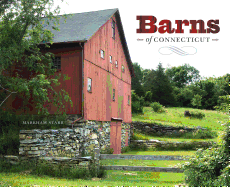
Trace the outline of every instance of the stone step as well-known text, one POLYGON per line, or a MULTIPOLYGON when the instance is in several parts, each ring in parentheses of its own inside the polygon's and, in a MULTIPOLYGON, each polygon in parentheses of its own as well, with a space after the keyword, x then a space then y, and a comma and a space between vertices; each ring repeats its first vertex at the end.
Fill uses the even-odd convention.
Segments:
POLYGON ((184 157, 182 156, 166 155, 121 155, 105 154, 101 154, 100 157, 101 160, 108 159, 115 159, 132 160, 188 160, 189 158, 189 156, 184 157))
POLYGON ((140 171, 157 172, 167 172, 178 173, 182 173, 185 171, 179 168, 165 167, 157 167, 141 166, 121 166, 115 165, 117 166, 101 166, 106 170, 114 170, 131 171, 140 171))

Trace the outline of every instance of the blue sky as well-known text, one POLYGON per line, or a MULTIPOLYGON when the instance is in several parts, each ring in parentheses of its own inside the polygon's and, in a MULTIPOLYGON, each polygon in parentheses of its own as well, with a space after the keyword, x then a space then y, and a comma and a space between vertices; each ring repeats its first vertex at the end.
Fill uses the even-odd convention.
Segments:
POLYGON ((121 0, 113 1, 99 0, 95 1, 91 0, 80 1, 72 0, 66 0, 62 4, 60 0, 55 0, 55 4, 61 6, 61 14, 66 13, 76 13, 101 10, 106 9, 118 8, 120 13, 123 26, 132 62, 137 62, 144 68, 155 69, 160 61, 162 63, 164 68, 181 65, 187 63, 199 70, 202 77, 218 77, 230 72, 230 46, 229 48, 230 39, 229 35, 230 31, 228 3, 228 0, 215 1, 213 0, 195 0, 191 1, 181 0, 169 0, 159 1, 149 0, 135 1, 121 0), (219 19, 220 32, 216 34, 193 34, 189 33, 190 26, 184 27, 184 34, 166 33, 162 34, 158 33, 148 34, 140 34, 136 33, 136 30, 139 26, 139 21, 135 19, 137 15, 151 15, 156 17, 157 21, 156 25, 158 25, 161 20, 166 19, 170 20, 172 23, 172 27, 175 27, 175 20, 197 20, 202 19, 207 25, 207 21, 211 19, 219 19), (152 42, 149 44, 145 41, 152 37, 210 37, 210 42, 152 42), (183 56, 173 53, 170 55, 164 55, 158 51, 163 47, 165 51, 169 45, 183 50, 188 53, 192 53, 194 55, 189 55, 183 56), (145 39, 142 41, 137 41, 138 38, 145 39), (212 41, 212 39, 218 39, 218 41, 212 41), (197 53, 194 54, 194 50, 195 48, 197 53))

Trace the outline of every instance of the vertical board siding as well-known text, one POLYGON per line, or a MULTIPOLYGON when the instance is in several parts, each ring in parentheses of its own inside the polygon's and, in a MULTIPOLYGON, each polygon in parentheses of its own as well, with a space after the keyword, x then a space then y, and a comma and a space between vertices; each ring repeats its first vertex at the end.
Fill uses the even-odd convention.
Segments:
POLYGON ((124 122, 131 123, 131 105, 128 105, 128 94, 131 98, 131 76, 120 39, 119 34, 117 27, 115 29, 115 39, 112 38, 112 19, 116 21, 115 17, 113 16, 84 44, 84 111, 84 115, 85 119, 89 120, 110 121, 112 117, 115 118, 121 118, 124 122), (87 91, 87 85, 88 77, 92 77, 92 91, 91 93, 87 91), (104 50, 104 60, 100 54, 100 50, 104 50), (115 89, 115 101, 113 101, 113 89, 115 89), (116 59, 118 62, 118 67, 115 67, 115 63, 116 59), (109 56, 112 56, 112 63, 111 65, 109 56), (124 67, 126 71, 122 72, 122 64, 124 67))
MULTIPOLYGON (((59 80, 60 84, 61 82, 60 86, 56 87, 55 88, 56 91, 61 91, 59 90, 64 89, 69 95, 70 96, 73 103, 73 107, 69 104, 71 103, 66 103, 66 113, 69 114, 81 114, 82 112, 82 49, 79 47, 70 47, 66 46, 66 47, 54 49, 50 49, 49 52, 52 52, 56 56, 60 56, 61 58, 61 69, 60 73, 63 74, 59 80), (68 78, 64 79, 64 74, 68 78)), ((53 105, 49 108, 49 113, 54 114, 56 110, 56 109, 53 105)), ((59 72, 57 72, 58 76, 59 72)))

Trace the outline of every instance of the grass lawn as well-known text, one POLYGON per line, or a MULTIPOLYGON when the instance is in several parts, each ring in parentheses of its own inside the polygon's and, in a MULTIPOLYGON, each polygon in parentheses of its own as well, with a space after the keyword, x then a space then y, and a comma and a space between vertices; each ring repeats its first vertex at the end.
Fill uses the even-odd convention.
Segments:
POLYGON ((105 159, 107 160, 102 160, 99 162, 103 165, 114 165, 131 166, 143 166, 160 167, 176 167, 177 164, 182 164, 188 161, 174 160, 132 160, 114 159, 105 159))
POLYGON ((144 107, 144 114, 140 115, 141 114, 133 114, 132 117, 132 121, 154 122, 168 125, 177 126, 181 126, 183 125, 189 127, 196 127, 200 126, 206 128, 204 127, 209 127, 216 131, 223 131, 223 127, 220 125, 228 121, 229 119, 228 115, 224 114, 224 113, 211 110, 199 110, 191 108, 184 108, 172 107, 166 108, 168 112, 162 113, 157 113, 153 111, 151 107, 144 107), (204 113, 205 114, 205 118, 201 119, 191 119, 188 117, 184 117, 184 112, 185 110, 194 111, 200 111, 204 113))
POLYGON ((192 156, 194 155, 196 151, 130 151, 122 154, 131 155, 162 155, 177 156, 192 156))
POLYGON ((147 135, 140 133, 136 133, 136 132, 134 133, 136 136, 143 137, 142 139, 146 139, 150 140, 151 139, 163 141, 174 142, 187 142, 192 140, 193 141, 213 141, 218 142, 219 138, 220 137, 217 137, 213 139, 193 139, 179 138, 169 137, 171 138, 165 137, 153 136, 147 135))
POLYGON ((0 173, 0 186, 13 186, 11 187, 20 186, 32 186, 36 187, 41 186, 80 186, 84 185, 91 186, 123 186, 121 185, 130 186, 172 186, 183 183, 185 177, 183 173, 176 173, 154 172, 146 172, 140 171, 142 172, 124 171, 113 171, 109 170, 105 179, 100 180, 94 179, 96 180, 80 180, 78 179, 74 180, 70 180, 54 178, 46 177, 47 176, 41 177, 30 175, 24 175, 16 173, 0 173))

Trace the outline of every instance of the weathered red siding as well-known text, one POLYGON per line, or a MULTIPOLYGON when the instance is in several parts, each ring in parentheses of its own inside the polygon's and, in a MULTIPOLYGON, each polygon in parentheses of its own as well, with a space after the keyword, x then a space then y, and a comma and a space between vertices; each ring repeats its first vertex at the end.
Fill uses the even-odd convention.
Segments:
POLYGON ((113 118, 121 118, 124 122, 131 123, 131 101, 129 106, 128 104, 128 96, 129 94, 131 99, 131 76, 125 56, 119 35, 117 27, 116 26, 115 33, 115 39, 112 38, 112 19, 117 22, 114 16, 106 22, 92 37, 92 38, 85 43, 84 48, 84 118, 88 120, 109 121, 113 118), (87 85, 88 77, 92 79, 92 92, 87 92, 87 85), (100 55, 100 50, 104 50, 105 54, 104 60, 100 55), (113 89, 115 89, 115 101, 113 101, 113 89), (112 65, 110 62, 109 56, 112 55, 112 65), (124 67, 126 71, 122 72, 122 64, 124 67), (115 66, 115 61, 118 61, 118 67, 115 66))
MULTIPOLYGON (((82 51, 81 47, 69 47, 68 44, 64 44, 64 46, 62 45, 55 46, 51 49, 42 52, 47 52, 47 51, 51 52, 55 54, 55 56, 61 56, 61 71, 58 71, 57 74, 61 73, 66 75, 67 76, 67 80, 63 80, 63 74, 59 81, 61 83, 60 86, 56 87, 55 88, 56 91, 61 91, 59 90, 63 89, 68 92, 70 96, 73 103, 73 107, 72 108, 70 104, 66 104, 67 114, 81 114, 82 112, 82 51)), ((12 109, 18 114, 25 112, 21 110, 22 100, 17 97, 17 95, 13 94, 8 98, 6 103, 7 107, 12 109)), ((30 111, 26 111, 30 114, 37 114, 37 111, 35 107, 36 105, 32 103, 29 105, 30 111)), ((50 114, 54 114, 56 112, 56 108, 53 106, 47 109, 49 110, 50 114)), ((29 101, 32 102, 32 100, 29 101)))
POLYGON ((113 152, 114 150, 113 154, 121 154, 121 121, 112 121, 111 124, 110 139, 110 148, 113 148, 113 152))
MULTIPOLYGON (((82 51, 81 47, 74 47, 72 48, 68 47, 64 47, 66 48, 62 48, 52 49, 48 51, 51 52, 55 54, 55 56, 61 56, 61 70, 62 76, 59 81, 61 83, 59 87, 55 88, 57 90, 63 89, 68 92, 70 96, 73 103, 73 107, 72 108, 70 104, 66 104, 67 114, 81 114, 82 108, 82 51), (64 80, 63 74, 64 74, 68 77, 64 80)), ((56 110, 54 106, 48 109, 50 113, 53 114, 56 110)), ((58 71, 57 74, 59 73, 58 71)))

